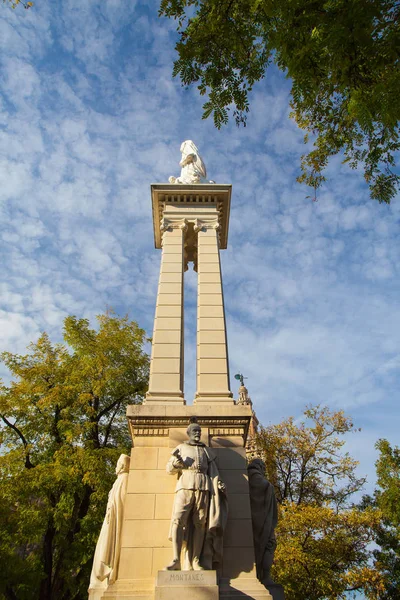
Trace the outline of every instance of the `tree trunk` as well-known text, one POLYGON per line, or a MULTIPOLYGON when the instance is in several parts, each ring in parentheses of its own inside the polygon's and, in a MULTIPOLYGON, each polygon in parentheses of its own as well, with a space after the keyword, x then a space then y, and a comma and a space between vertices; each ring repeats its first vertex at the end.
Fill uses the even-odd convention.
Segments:
POLYGON ((45 575, 44 579, 41 581, 39 595, 39 600, 52 600, 52 582, 53 560, 53 542, 55 534, 55 530, 52 517, 50 517, 45 535, 44 534, 43 547, 43 568, 45 575))
POLYGON ((4 591, 4 593, 6 600, 18 600, 17 596, 14 591, 11 587, 7 585, 4 591))

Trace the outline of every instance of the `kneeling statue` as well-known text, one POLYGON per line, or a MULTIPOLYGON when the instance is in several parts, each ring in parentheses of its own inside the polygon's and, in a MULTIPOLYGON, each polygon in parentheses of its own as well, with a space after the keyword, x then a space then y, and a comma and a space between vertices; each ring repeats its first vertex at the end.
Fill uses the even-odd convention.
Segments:
POLYGON ((271 568, 273 563, 276 546, 275 530, 278 519, 277 503, 273 484, 268 481, 265 476, 265 464, 261 459, 257 458, 250 462, 248 466, 250 498, 253 532, 257 579, 267 587, 274 583, 271 577, 271 568))

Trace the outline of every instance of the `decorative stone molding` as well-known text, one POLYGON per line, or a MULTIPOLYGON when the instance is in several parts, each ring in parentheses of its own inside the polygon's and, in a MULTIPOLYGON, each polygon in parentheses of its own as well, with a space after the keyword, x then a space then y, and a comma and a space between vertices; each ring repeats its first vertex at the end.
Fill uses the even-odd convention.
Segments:
POLYGON ((154 428, 150 429, 146 428, 131 427, 131 430, 134 437, 143 436, 156 436, 154 437, 168 436, 169 432, 169 429, 161 428, 154 428))
POLYGON ((170 226, 170 222, 166 219, 163 216, 160 220, 160 230, 163 234, 164 231, 167 231, 170 226))
POLYGON ((162 231, 161 224, 164 218, 170 220, 172 211, 179 213, 193 223, 197 227, 196 218, 190 219, 190 213, 201 211, 205 218, 200 220, 203 227, 208 218, 216 214, 220 226, 219 235, 220 249, 225 249, 227 245, 228 229, 231 194, 231 186, 220 184, 204 184, 186 185, 182 188, 174 184, 154 184, 151 186, 152 194, 154 237, 156 248, 161 248, 162 238, 162 231))
POLYGON ((189 222, 186 218, 179 218, 176 220, 169 218, 163 217, 160 221, 160 231, 162 232, 175 229, 180 229, 184 232, 187 230, 189 222))
POLYGON ((226 436, 240 436, 244 437, 244 432, 243 428, 214 428, 209 430, 209 435, 212 436, 219 436, 217 437, 226 436))
POLYGON ((187 219, 182 219, 179 225, 179 228, 184 232, 186 232, 188 228, 188 223, 189 223, 187 219))
MULTIPOLYGON (((154 417, 130 416, 128 413, 128 419, 132 440, 136 437, 162 437, 169 436, 169 429, 186 429, 190 421, 187 416, 154 417)), ((247 439, 250 423, 250 416, 236 416, 218 417, 198 416, 197 420, 200 426, 209 429, 210 438, 215 437, 228 437, 237 436, 242 437, 245 443, 247 439)))
POLYGON ((196 218, 193 223, 194 225, 194 230, 196 233, 200 231, 203 227, 203 224, 200 220, 196 218))

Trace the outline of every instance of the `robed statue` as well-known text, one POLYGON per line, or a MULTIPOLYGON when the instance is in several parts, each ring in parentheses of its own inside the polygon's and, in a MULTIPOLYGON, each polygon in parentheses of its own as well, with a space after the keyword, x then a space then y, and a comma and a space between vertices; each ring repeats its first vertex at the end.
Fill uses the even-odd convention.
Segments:
POLYGON ((97 543, 93 563, 89 588, 89 593, 93 590, 104 589, 116 580, 118 571, 121 543, 121 531, 130 462, 130 457, 121 453, 115 469, 117 477, 110 492, 109 491, 106 513, 97 543))
POLYGON ((277 505, 274 487, 265 477, 265 463, 260 459, 256 458, 249 463, 248 467, 250 500, 252 519, 257 578, 266 586, 274 583, 271 578, 271 569, 273 562, 276 545, 275 530, 278 518, 277 505))
POLYGON ((179 164, 181 168, 181 173, 179 177, 175 177, 173 176, 169 177, 169 182, 175 184, 187 184, 210 183, 216 183, 213 181, 207 181, 207 176, 206 167, 199 153, 198 149, 192 140, 186 140, 181 144, 180 151, 182 154, 181 160, 179 164))
POLYGON ((228 509, 225 484, 220 480, 215 454, 201 440, 201 426, 197 423, 192 421, 187 430, 188 440, 175 448, 166 467, 168 473, 172 475, 178 475, 174 499, 169 539, 173 542, 173 559, 165 570, 182 570, 181 553, 183 542, 185 546, 183 570, 209 570, 218 567, 222 560, 223 535, 228 513, 228 509))

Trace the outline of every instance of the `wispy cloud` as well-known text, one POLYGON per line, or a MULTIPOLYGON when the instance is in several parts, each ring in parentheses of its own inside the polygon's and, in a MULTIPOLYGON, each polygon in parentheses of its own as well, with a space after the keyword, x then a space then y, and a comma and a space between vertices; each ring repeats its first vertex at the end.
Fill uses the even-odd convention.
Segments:
MULTIPOLYGON (((350 441, 356 454, 378 437, 387 436, 395 443, 394 424, 399 417, 397 398, 400 362, 399 255, 399 202, 389 207, 373 204, 360 175, 334 159, 328 170, 329 179, 316 203, 305 197, 310 193, 295 182, 301 153, 304 149, 302 132, 287 118, 290 83, 275 71, 252 92, 252 109, 246 129, 239 130, 232 124, 219 133, 209 121, 201 121, 201 102, 195 90, 184 90, 171 76, 175 37, 174 24, 157 18, 157 3, 67 0, 59 3, 42 2, 29 11, 3 9, 0 35, 2 80, 0 99, 0 200, 2 271, 1 283, 0 348, 19 352, 44 329, 54 337, 60 334, 63 316, 72 313, 92 318, 109 304, 122 313, 127 312, 151 333, 160 256, 153 245, 149 183, 164 181, 177 172, 181 140, 194 138, 205 159, 210 177, 219 182, 234 184, 228 249, 222 255, 232 373, 244 372, 260 421, 273 423, 290 414, 299 415, 306 402, 319 402, 350 411, 365 433, 350 441)), ((188 402, 193 398, 195 385, 195 273, 187 274, 187 310, 186 389, 188 402)), ((374 452, 362 453, 363 471, 373 472, 374 452)))

